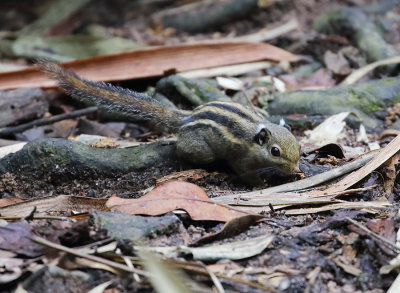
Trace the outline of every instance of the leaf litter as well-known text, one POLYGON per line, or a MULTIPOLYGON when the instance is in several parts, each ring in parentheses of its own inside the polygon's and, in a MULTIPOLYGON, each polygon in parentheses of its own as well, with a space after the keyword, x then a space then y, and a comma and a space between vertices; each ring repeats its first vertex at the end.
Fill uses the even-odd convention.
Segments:
POLYGON ((235 209, 235 208, 215 203, 207 195, 202 189, 195 185, 190 183, 178 181, 172 181, 157 187, 145 195, 137 199, 124 199, 116 197, 111 197, 105 205, 114 211, 120 211, 129 214, 159 215, 179 209, 185 210, 191 217, 194 220, 228 221, 237 217, 249 214, 235 209))
MULTIPOLYGON (((308 141, 309 164, 330 166, 331 170, 305 179, 265 189, 252 191, 239 186, 204 184, 222 173, 196 170, 173 173, 160 179, 156 175, 149 188, 140 191, 140 198, 136 199, 137 194, 118 194, 109 199, 80 197, 66 194, 26 201, 18 198, 7 198, 8 192, 0 200, 1 225, 13 233, 15 243, 34 248, 36 242, 53 249, 51 254, 47 250, 37 258, 56 265, 40 264, 17 245, 3 246, 0 251, 2 263, 0 282, 6 283, 20 279, 23 273, 33 274, 18 290, 23 291, 36 280, 55 280, 56 275, 76 278, 79 268, 90 269, 96 272, 99 281, 88 286, 95 292, 148 289, 143 281, 148 276, 157 275, 162 282, 153 286, 159 288, 175 277, 171 277, 171 268, 178 268, 193 276, 191 280, 181 274, 178 282, 167 286, 174 292, 190 292, 188 288, 178 289, 179 285, 188 283, 194 291, 206 290, 212 285, 217 292, 229 291, 240 292, 256 289, 271 292, 329 291, 334 292, 384 292, 379 288, 389 288, 389 292, 396 292, 396 273, 392 271, 399 267, 398 246, 396 242, 398 186, 397 182, 399 145, 397 137, 385 147, 363 155, 372 136, 369 128, 355 145, 349 126, 342 123, 340 127, 330 125, 322 131, 319 141, 308 141), (329 140, 342 149, 343 158, 331 149, 325 152, 335 157, 323 157, 328 134, 334 134, 332 130, 338 130, 329 140), (138 253, 144 248, 153 252, 148 256, 138 253), (196 182, 199 186, 191 185, 173 180, 196 182), (86 231, 78 227, 77 223, 85 223, 86 231), (15 223, 26 223, 17 229, 15 223), (134 228, 136 234, 130 234, 129 228, 134 228), (145 267, 148 272, 137 269, 145 267), (59 228, 65 233, 56 233, 59 228)), ((228 90, 243 90, 247 85, 247 79, 225 78, 235 70, 257 75, 277 81, 276 90, 284 91, 312 86, 328 87, 340 83, 345 76, 344 83, 371 78, 373 68, 399 61, 395 58, 375 62, 357 72, 358 57, 337 49, 332 44, 350 44, 343 36, 331 35, 324 40, 308 39, 315 47, 313 53, 318 61, 324 61, 326 67, 315 70, 307 77, 295 78, 287 66, 277 66, 272 62, 253 63, 266 59, 270 61, 294 61, 300 57, 268 46, 227 43, 228 38, 191 45, 165 46, 136 52, 97 57, 69 63, 71 67, 91 79, 116 81, 162 75, 169 70, 201 76, 219 76, 220 85, 228 90), (213 59, 214 51, 232 51, 228 59, 220 60, 213 59), (258 51, 257 56, 249 56, 252 50, 258 51), (238 67, 224 66, 245 62, 238 67), (146 64, 131 64, 144 59, 146 64), (275 73, 284 70, 286 77, 275 73), (214 67, 214 73, 208 71, 206 67, 214 67)), ((33 67, 24 70, 0 75, 0 82, 5 88, 25 86, 51 86, 33 67)), ((244 36, 245 40, 270 38, 266 31, 244 36)), ((281 30, 286 33, 299 28, 297 22, 283 23, 281 30)), ((112 140, 97 144, 97 147, 115 147, 112 140)), ((383 147, 389 138, 381 138, 383 147)), ((230 37, 233 43, 241 38, 230 37)), ((13 184, 11 176, 5 182, 13 184)), ((302 45, 293 44, 290 50, 302 45)), ((279 45, 285 38, 273 43, 279 45)))

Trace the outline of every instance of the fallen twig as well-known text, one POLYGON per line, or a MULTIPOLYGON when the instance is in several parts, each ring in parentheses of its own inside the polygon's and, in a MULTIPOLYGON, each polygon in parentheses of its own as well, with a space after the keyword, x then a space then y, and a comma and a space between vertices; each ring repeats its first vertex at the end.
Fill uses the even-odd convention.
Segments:
POLYGON ((354 71, 344 79, 341 83, 342 84, 350 85, 355 83, 370 72, 374 70, 376 68, 380 66, 394 64, 400 63, 400 56, 396 56, 394 57, 393 57, 378 61, 371 63, 354 71))
POLYGON ((299 25, 297 19, 292 19, 278 27, 272 29, 266 30, 262 30, 256 33, 246 35, 234 38, 230 38, 226 39, 227 41, 240 42, 261 42, 268 41, 274 39, 291 31, 299 28, 299 25))
POLYGON ((395 252, 398 253, 400 252, 400 248, 395 245, 395 244, 384 238, 378 234, 372 231, 360 223, 348 217, 346 217, 347 220, 354 225, 365 232, 369 235, 379 240, 384 244, 395 252))
MULTIPOLYGON (((229 276, 221 273, 214 273, 217 278, 223 279, 231 282, 245 285, 254 288, 262 290, 266 292, 277 292, 275 288, 270 284, 266 283, 262 284, 248 280, 242 278, 229 276)), ((188 272, 190 272, 204 275, 209 276, 208 272, 204 265, 191 262, 184 262, 174 259, 167 259, 168 263, 172 264, 175 267, 180 268, 188 272)))
POLYGON ((178 74, 186 78, 209 78, 217 76, 235 76, 244 74, 251 71, 260 70, 265 69, 271 67, 272 63, 264 61, 262 62, 254 62, 242 64, 226 66, 222 66, 218 67, 186 71, 178 74))
POLYGON ((4 136, 9 135, 15 133, 21 132, 34 127, 39 126, 47 125, 55 122, 63 120, 77 117, 89 114, 97 111, 97 106, 87 108, 78 110, 53 116, 49 118, 45 118, 36 120, 23 124, 16 126, 4 128, 0 131, 0 136, 4 136))
POLYGON ((73 255, 79 257, 87 259, 103 264, 107 265, 118 270, 119 270, 131 273, 135 273, 144 276, 149 276, 149 274, 145 271, 133 268, 129 268, 128 266, 99 257, 83 253, 74 249, 69 248, 62 245, 56 244, 45 239, 37 236, 32 236, 31 240, 42 245, 56 249, 73 255))
MULTIPOLYGON (((71 219, 67 217, 57 216, 33 216, 28 220, 52 220, 67 221, 71 219)), ((8 221, 15 221, 20 220, 27 217, 23 216, 0 216, 0 219, 8 221)))
POLYGON ((207 43, 212 44, 230 42, 242 42, 257 43, 272 40, 280 36, 288 33, 299 28, 299 24, 297 19, 292 19, 287 22, 275 28, 269 29, 264 29, 258 32, 237 37, 231 37, 216 39, 204 40, 197 42, 196 41, 190 42, 190 44, 201 43, 207 43))

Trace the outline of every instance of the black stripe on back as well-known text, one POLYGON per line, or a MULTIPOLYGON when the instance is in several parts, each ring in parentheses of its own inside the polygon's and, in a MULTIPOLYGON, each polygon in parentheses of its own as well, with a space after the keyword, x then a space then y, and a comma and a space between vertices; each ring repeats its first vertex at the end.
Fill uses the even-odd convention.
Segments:
POLYGON ((247 120, 251 122, 254 122, 254 118, 241 111, 239 108, 233 105, 224 104, 214 103, 209 103, 211 104, 207 104, 206 107, 208 106, 212 106, 218 108, 234 113, 247 120))
POLYGON ((224 138, 224 134, 223 133, 219 128, 214 126, 214 125, 202 123, 200 122, 195 124, 186 126, 184 127, 190 130, 191 129, 196 130, 203 129, 207 130, 212 129, 214 133, 214 134, 218 135, 220 139, 222 139, 224 138))
MULTIPOLYGON (((220 115, 214 112, 208 111, 202 111, 204 112, 197 113, 189 117, 183 122, 183 126, 201 119, 214 121, 218 124, 226 127, 230 133, 231 132, 234 136, 240 137, 242 137, 245 135, 245 131, 238 126, 238 124, 235 124, 233 120, 229 117, 222 115, 220 115)), ((213 127, 210 124, 209 127, 213 127)), ((194 126, 197 125, 196 123, 194 126)))

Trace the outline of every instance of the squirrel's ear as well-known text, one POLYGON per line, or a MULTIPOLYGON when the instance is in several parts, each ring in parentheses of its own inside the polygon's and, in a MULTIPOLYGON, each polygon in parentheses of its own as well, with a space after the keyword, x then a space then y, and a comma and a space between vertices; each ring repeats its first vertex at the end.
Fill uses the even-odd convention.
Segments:
POLYGON ((290 131, 291 131, 291 127, 287 124, 286 123, 282 126, 285 128, 289 130, 290 131))
POLYGON ((282 126, 290 131, 291 131, 291 127, 287 124, 286 123, 284 119, 282 118, 281 117, 279 125, 282 126))
POLYGON ((261 128, 257 134, 256 134, 254 138, 255 142, 261 146, 265 144, 269 138, 271 134, 271 132, 266 128, 261 128))

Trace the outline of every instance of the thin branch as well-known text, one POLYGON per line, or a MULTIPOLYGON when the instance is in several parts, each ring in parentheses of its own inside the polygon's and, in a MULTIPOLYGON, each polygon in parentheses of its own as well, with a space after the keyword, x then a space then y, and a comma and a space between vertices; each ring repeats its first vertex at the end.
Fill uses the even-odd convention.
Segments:
POLYGON ((205 268, 209 275, 216 288, 218 293, 225 293, 225 291, 221 283, 218 278, 217 278, 213 272, 206 267, 205 268))
POLYGON ((36 120, 23 124, 16 126, 8 127, 0 130, 0 136, 4 136, 24 131, 33 127, 46 125, 63 120, 77 117, 92 113, 97 111, 97 106, 87 108, 78 110, 53 116, 49 118, 45 118, 36 120))
MULTIPOLYGON (((55 216, 34 216, 29 219, 30 220, 53 220, 66 221, 71 220, 67 217, 55 216)), ((11 221, 20 220, 24 218, 26 218, 26 216, 0 216, 0 220, 1 219, 8 221, 11 221)))
MULTIPOLYGON (((251 287, 249 288, 254 288, 262 290, 266 292, 270 292, 272 293, 277 291, 269 282, 261 283, 256 282, 242 278, 238 277, 229 276, 225 274, 221 273, 214 273, 217 278, 223 279, 227 281, 244 285, 251 287)), ((167 259, 168 263, 172 264, 174 267, 183 269, 185 271, 209 276, 208 272, 204 265, 198 264, 191 262, 182 262, 178 260, 174 259, 167 259)))
POLYGON ((400 248, 390 241, 384 238, 378 234, 372 231, 360 223, 348 217, 346 217, 347 220, 354 225, 368 234, 373 237, 379 240, 384 244, 397 253, 400 252, 400 248))
POLYGON ((31 236, 31 240, 42 245, 56 249, 73 255, 79 257, 91 260, 92 261, 107 265, 116 269, 119 270, 131 273, 136 273, 136 274, 148 277, 149 275, 148 273, 142 270, 137 269, 133 268, 129 268, 128 266, 118 263, 99 257, 91 255, 86 254, 77 250, 66 247, 62 245, 56 244, 45 239, 37 236, 31 236))

